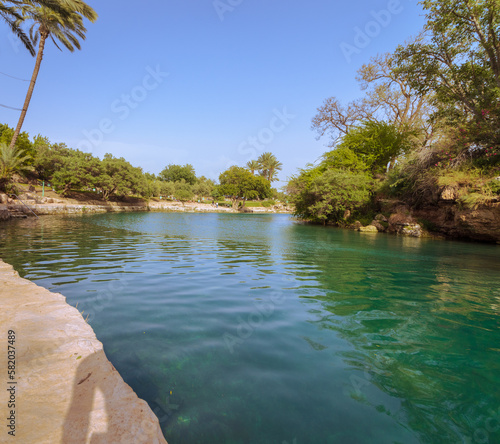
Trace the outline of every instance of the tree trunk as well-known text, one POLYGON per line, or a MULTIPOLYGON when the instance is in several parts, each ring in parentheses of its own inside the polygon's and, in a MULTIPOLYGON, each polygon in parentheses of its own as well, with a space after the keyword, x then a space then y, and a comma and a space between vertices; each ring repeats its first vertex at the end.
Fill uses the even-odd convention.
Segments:
POLYGON ((34 69, 28 90, 26 97, 17 126, 10 144, 10 148, 14 147, 21 130, 30 102, 33 92, 39 71, 43 56, 44 48, 46 39, 49 35, 48 32, 40 30, 40 37, 39 48, 36 60, 34 69))

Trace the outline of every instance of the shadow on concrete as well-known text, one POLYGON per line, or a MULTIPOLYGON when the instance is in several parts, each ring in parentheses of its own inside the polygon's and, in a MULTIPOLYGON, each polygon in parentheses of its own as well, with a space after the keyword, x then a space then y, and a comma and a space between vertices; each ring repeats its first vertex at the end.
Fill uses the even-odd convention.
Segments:
POLYGON ((63 428, 63 436, 61 444, 84 444, 88 442, 92 444, 109 444, 115 442, 118 434, 113 430, 115 425, 111 415, 112 407, 110 402, 113 396, 113 392, 116 387, 116 378, 109 378, 109 374, 106 370, 110 364, 102 350, 85 357, 79 365, 74 381, 71 406, 67 414, 63 428), (94 406, 94 400, 99 390, 102 394, 101 400, 97 399, 98 404, 94 406), (93 424, 91 424, 91 414, 94 407, 100 408, 94 412, 93 424), (92 432, 98 423, 100 432, 92 432), (90 438, 87 442, 87 436, 91 432, 90 438), (108 431, 102 433, 103 429, 108 431), (105 407, 102 411, 103 403, 105 407))

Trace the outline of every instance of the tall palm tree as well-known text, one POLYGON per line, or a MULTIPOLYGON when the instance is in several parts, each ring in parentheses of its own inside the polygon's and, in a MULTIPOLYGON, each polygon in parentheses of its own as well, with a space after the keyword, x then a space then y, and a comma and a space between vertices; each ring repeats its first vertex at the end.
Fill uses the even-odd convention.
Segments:
MULTIPOLYGON (((13 33, 18 37, 32 56, 36 56, 36 51, 30 39, 21 27, 24 20, 20 10, 23 4, 23 0, 0 0, 0 18, 3 19, 10 28, 13 33)), ((32 3, 54 9, 56 11, 60 11, 64 8, 69 9, 70 3, 71 0, 37 0, 32 3)))
POLYGON ((269 152, 261 153, 261 156, 257 159, 258 165, 259 163, 260 174, 270 181, 270 182, 278 180, 276 176, 278 171, 282 170, 282 163, 277 160, 276 156, 269 152))
POLYGON ((257 169, 258 170, 260 166, 258 162, 256 160, 252 160, 248 162, 247 162, 246 166, 250 171, 253 175, 257 169))
POLYGON ((33 92, 43 56, 46 40, 50 38, 59 50, 56 39, 66 47, 69 51, 73 52, 75 48, 81 49, 79 38, 84 40, 86 29, 83 24, 83 19, 86 18, 92 22, 97 21, 97 13, 88 5, 80 0, 46 0, 42 1, 24 0, 19 8, 24 19, 33 21, 29 31, 31 41, 34 45, 38 44, 38 50, 34 69, 22 111, 10 145, 14 146, 22 127, 33 92))

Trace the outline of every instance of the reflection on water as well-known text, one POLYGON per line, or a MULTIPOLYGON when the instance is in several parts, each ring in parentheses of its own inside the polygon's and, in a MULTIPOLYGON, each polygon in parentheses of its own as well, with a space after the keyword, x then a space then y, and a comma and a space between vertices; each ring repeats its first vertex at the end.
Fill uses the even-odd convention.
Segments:
POLYGON ((112 362, 140 397, 145 398, 158 416, 169 443, 451 443, 500 443, 500 328, 499 252, 496 246, 377 236, 296 224, 284 215, 167 214, 143 213, 139 214, 110 214, 79 218, 45 218, 5 224, 0 230, 0 256, 27 278, 67 296, 68 302, 83 309, 112 362))

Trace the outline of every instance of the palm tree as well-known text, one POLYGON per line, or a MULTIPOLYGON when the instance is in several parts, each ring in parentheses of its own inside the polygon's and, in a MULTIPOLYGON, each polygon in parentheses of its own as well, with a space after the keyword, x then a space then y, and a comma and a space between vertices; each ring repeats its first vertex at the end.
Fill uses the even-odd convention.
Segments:
POLYGON ((252 160, 248 162, 247 162, 246 166, 250 171, 253 175, 257 169, 258 170, 260 166, 258 162, 256 160, 252 160))
POLYGON ((16 6, 17 6, 21 3, 17 1, 9 1, 12 5, 7 5, 5 1, 0 1, 0 17, 4 20, 11 30, 21 41, 31 54, 33 57, 36 53, 35 50, 29 38, 25 33, 20 26, 23 20, 22 16, 20 14, 17 10, 16 6))
POLYGON ((34 69, 22 111, 10 145, 14 146, 22 127, 33 92, 43 56, 46 41, 49 37, 59 50, 56 39, 66 47, 69 51, 73 52, 75 48, 81 49, 79 38, 84 40, 86 29, 83 24, 84 17, 94 23, 97 18, 97 13, 88 5, 80 0, 50 0, 40 1, 24 0, 20 7, 23 18, 34 21, 29 30, 31 42, 36 45, 38 41, 38 51, 34 69))
POLYGON ((4 189, 6 184, 9 182, 13 174, 18 171, 20 172, 24 170, 30 170, 33 168, 25 164, 31 158, 29 155, 25 155, 22 150, 21 150, 16 147, 11 147, 2 143, 0 146, 0 188, 4 189))
POLYGON ((278 180, 276 176, 277 172, 278 171, 282 170, 282 163, 277 160, 276 156, 269 152, 264 152, 257 160, 258 165, 259 163, 260 174, 270 181, 270 182, 278 180))

